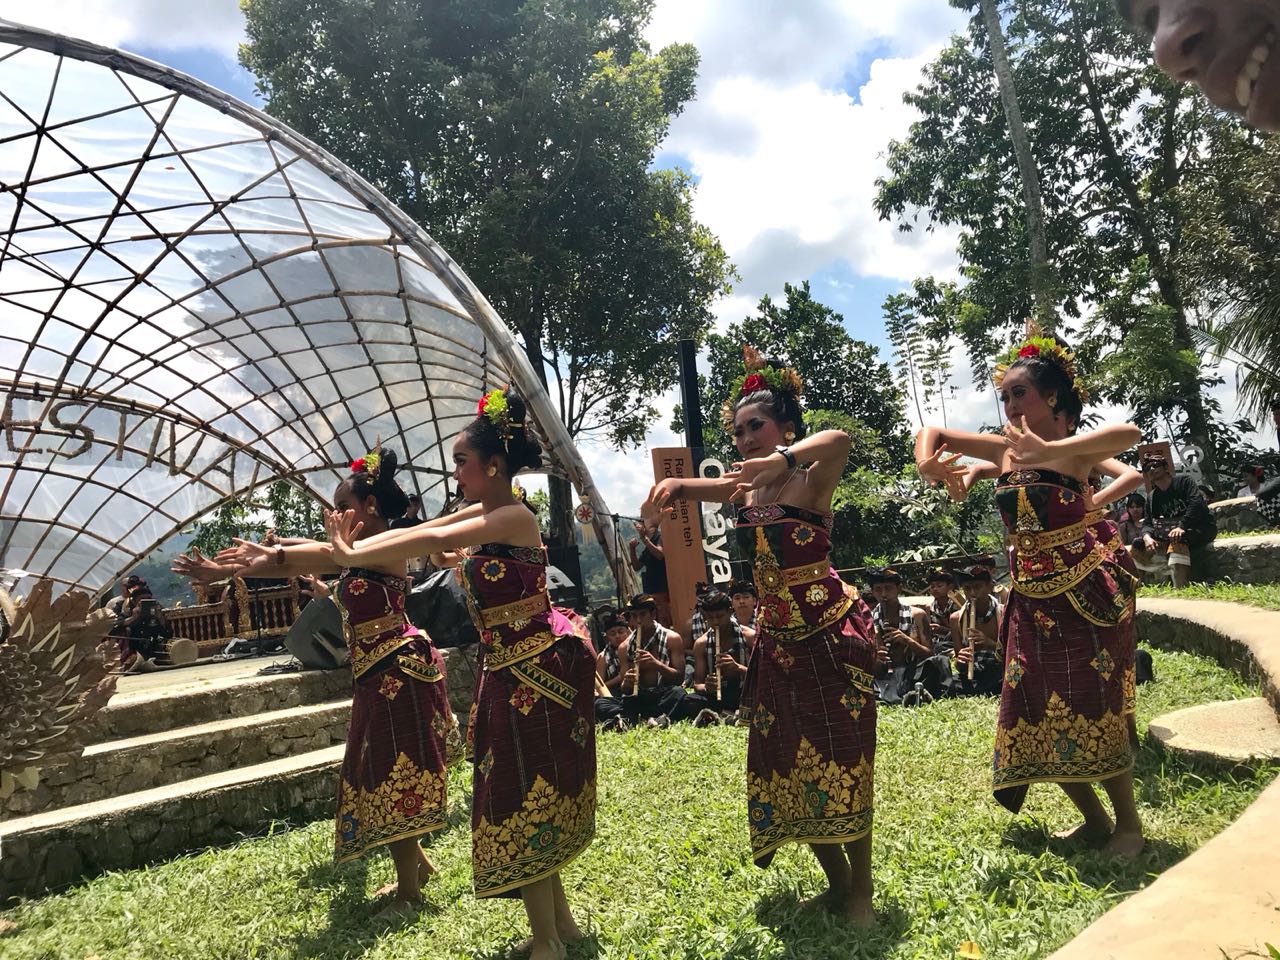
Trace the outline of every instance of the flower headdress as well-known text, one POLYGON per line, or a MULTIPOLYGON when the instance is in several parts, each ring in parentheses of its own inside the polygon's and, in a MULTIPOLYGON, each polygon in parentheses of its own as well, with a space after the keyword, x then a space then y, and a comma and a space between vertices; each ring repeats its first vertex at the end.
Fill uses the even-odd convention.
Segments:
POLYGON ((1026 325, 1026 339, 1013 345, 997 362, 992 378, 996 388, 1000 389, 1010 367, 1020 359, 1038 357, 1060 368, 1078 397, 1082 406, 1089 402, 1089 393, 1083 377, 1079 373, 1076 361, 1076 354, 1057 342, 1054 338, 1045 335, 1039 325, 1029 318, 1026 325))
POLYGON ((804 387, 803 380, 795 369, 788 367, 779 368, 766 361, 757 349, 744 344, 743 349, 745 371, 732 383, 729 395, 722 408, 722 422, 727 432, 733 431, 734 407, 740 398, 763 389, 790 395, 798 402, 803 395, 804 387))
POLYGON ((504 449, 508 448, 513 431, 524 426, 523 421, 513 420, 506 392, 507 387, 503 387, 492 391, 481 398, 477 406, 477 415, 487 418, 497 431, 503 443, 504 449))
POLYGON ((353 474, 365 474, 371 482, 376 481, 379 476, 382 457, 381 452, 380 437, 375 444, 375 449, 364 456, 352 461, 350 468, 353 474))

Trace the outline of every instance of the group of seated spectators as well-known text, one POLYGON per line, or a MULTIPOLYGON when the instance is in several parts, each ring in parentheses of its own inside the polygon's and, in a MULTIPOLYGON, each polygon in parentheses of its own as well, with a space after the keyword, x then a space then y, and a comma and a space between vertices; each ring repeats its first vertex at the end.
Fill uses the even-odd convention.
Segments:
MULTIPOLYGON (((665 726, 676 722, 733 723, 742 701, 743 686, 756 636, 757 591, 750 582, 734 581, 725 588, 700 586, 697 607, 686 637, 662 621, 659 604, 651 594, 638 594, 620 611, 610 606, 595 611, 599 692, 596 702, 597 720, 607 729, 624 729, 638 725, 665 726)), ((912 703, 940 698, 998 694, 1004 662, 999 645, 999 627, 1003 606, 995 590, 992 557, 983 557, 986 562, 965 568, 958 576, 940 567, 929 574, 929 600, 924 607, 911 606, 901 600, 903 577, 891 567, 868 571, 868 601, 878 648, 877 695, 883 703, 912 703)))
POLYGON ((1130 553, 1139 569, 1150 572, 1168 572, 1175 588, 1185 587, 1192 579, 1201 580, 1207 577, 1207 547, 1217 536, 1216 521, 1208 504, 1209 498, 1189 475, 1174 473, 1166 457, 1152 452, 1143 456, 1140 464, 1143 475, 1151 484, 1150 504, 1141 493, 1130 494, 1125 503, 1125 510, 1116 521, 1122 543, 1130 553))

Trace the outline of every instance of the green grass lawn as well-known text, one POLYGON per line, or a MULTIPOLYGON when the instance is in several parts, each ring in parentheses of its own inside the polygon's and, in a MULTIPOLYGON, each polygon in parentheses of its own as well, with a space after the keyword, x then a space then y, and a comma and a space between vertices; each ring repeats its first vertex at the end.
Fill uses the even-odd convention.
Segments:
MULTIPOLYGON (((1163 758, 1145 746, 1138 763, 1139 799, 1149 838, 1148 850, 1137 863, 1116 863, 1090 850, 1049 842, 1047 833, 1072 824, 1071 809, 1060 791, 1049 785, 1033 787, 1024 815, 1011 818, 989 795, 989 767, 996 703, 970 700, 939 703, 919 710, 884 709, 880 716, 874 866, 879 927, 863 935, 795 902, 820 890, 821 874, 807 850, 785 847, 767 872, 750 865, 745 825, 743 728, 649 730, 599 737, 601 802, 597 840, 564 875, 571 900, 594 936, 570 952, 573 958, 951 958, 962 940, 976 940, 991 959, 1044 957, 1114 905, 1228 825, 1279 771, 1268 767, 1244 778, 1163 758)), ((409 926, 380 935, 367 919, 367 895, 393 876, 385 855, 335 869, 331 862, 331 824, 322 822, 139 870, 106 875, 73 890, 10 910, 21 931, 0 941, 4 960, 111 958, 503 958, 527 931, 518 901, 476 901, 470 894, 467 769, 462 767, 451 781, 453 825, 430 850, 444 874, 427 888, 436 908, 409 926)), ((1171 709, 1202 702, 1258 695, 1257 691, 1206 659, 1156 651, 1156 683, 1139 689, 1140 725, 1171 709)))
POLYGON ((1144 585, 1139 596, 1143 598, 1159 597, 1163 598, 1220 600, 1276 610, 1280 610, 1280 584, 1240 584, 1228 582, 1212 584, 1192 584, 1182 590, 1175 590, 1171 585, 1163 584, 1158 586, 1144 585))

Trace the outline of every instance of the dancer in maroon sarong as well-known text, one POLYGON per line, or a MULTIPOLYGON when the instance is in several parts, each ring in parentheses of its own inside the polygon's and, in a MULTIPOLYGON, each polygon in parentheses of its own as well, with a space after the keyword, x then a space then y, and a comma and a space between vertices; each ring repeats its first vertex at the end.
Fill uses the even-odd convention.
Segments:
POLYGON ((1069 434, 1087 396, 1077 376, 1073 355, 1056 340, 1034 334, 997 367, 996 378, 1008 423, 1003 437, 926 427, 917 437, 916 454, 922 476, 948 480, 947 450, 997 463, 1005 470, 997 485, 997 504, 1013 541, 1011 570, 1013 590, 1000 631, 1005 648, 1005 669, 994 756, 994 793, 999 802, 1017 813, 1032 782, 1058 782, 1080 811, 1085 822, 1070 834, 1108 838, 1108 851, 1134 857, 1144 844, 1132 788, 1132 750, 1126 725, 1123 663, 1126 627, 1133 614, 1134 579, 1105 554, 1086 520, 1090 505, 1083 483, 1093 465, 1126 449, 1141 438, 1132 425, 1109 426, 1077 437, 1069 434), (1114 828, 1090 783, 1101 780, 1116 813, 1114 828))
POLYGON ((794 371, 766 361, 746 347, 747 372, 735 383, 724 413, 743 462, 721 480, 664 480, 653 488, 646 509, 659 511, 678 499, 724 502, 746 498, 738 513, 737 532, 744 553, 751 560, 760 597, 756 638, 742 694, 742 713, 750 719, 747 766, 749 825, 753 860, 764 868, 781 845, 791 842, 809 844, 827 877, 828 889, 818 901, 860 924, 872 924, 871 842, 876 707, 872 687, 877 647, 868 630, 869 614, 858 595, 849 596, 830 565, 831 496, 847 465, 851 441, 842 431, 824 431, 804 439, 800 379, 794 371))
MULTIPOLYGON (((448 702, 442 657, 426 634, 408 622, 403 611, 408 585, 404 560, 345 568, 333 594, 341 614, 353 675, 353 698, 346 750, 340 773, 335 849, 338 863, 354 859, 379 846, 387 845, 397 869, 397 884, 378 892, 394 894, 383 913, 388 917, 410 913, 422 900, 420 884, 435 871, 417 838, 445 827, 448 741, 458 735, 448 702)), ((295 540, 275 547, 238 539, 238 546, 222 552, 214 561, 201 557, 198 551, 175 562, 175 571, 206 583, 232 575, 284 577, 339 572, 330 544, 295 540)), ((409 500, 394 479, 397 461, 393 452, 379 450, 353 462, 351 475, 338 486, 333 497, 336 509, 350 512, 370 535, 387 529, 388 522, 400 516, 409 500)))
MULTIPOLYGON (((1142 474, 1135 468, 1113 458, 1108 458, 1091 467, 1086 487, 1089 509, 1085 519, 1098 545, 1108 559, 1133 578, 1135 585, 1141 580, 1136 565, 1123 543, 1116 525, 1107 514, 1106 506, 1125 497, 1143 484, 1142 474), (1098 481, 1103 476, 1112 476, 1112 482, 1103 488, 1098 481)), ((1137 640, 1136 591, 1126 590, 1132 613, 1116 626, 1123 636, 1118 648, 1119 664, 1124 684, 1124 711, 1131 744, 1136 751, 1140 743, 1136 723, 1136 644, 1137 640)), ((996 479, 1002 474, 999 466, 984 461, 967 466, 962 483, 965 491, 978 479, 996 479)), ((1073 419, 1068 426, 1068 436, 1075 436, 1077 423, 1073 419)), ((959 495, 954 483, 950 485, 954 497, 959 495)))
POLYGON ((559 872, 589 845, 595 829, 596 771, 594 710, 596 654, 582 630, 550 605, 546 575, 547 558, 536 517, 512 491, 512 475, 520 469, 541 465, 541 450, 526 422, 525 404, 519 397, 497 390, 482 398, 478 414, 454 443, 454 477, 461 495, 480 504, 483 512, 432 529, 422 525, 352 542, 359 526, 351 513, 326 518, 336 558, 349 565, 401 563, 409 557, 465 549, 460 574, 481 639, 484 660, 468 731, 475 763, 472 824, 474 886, 477 897, 521 896, 530 922, 533 960, 565 957, 565 944, 582 936, 568 905, 559 872))

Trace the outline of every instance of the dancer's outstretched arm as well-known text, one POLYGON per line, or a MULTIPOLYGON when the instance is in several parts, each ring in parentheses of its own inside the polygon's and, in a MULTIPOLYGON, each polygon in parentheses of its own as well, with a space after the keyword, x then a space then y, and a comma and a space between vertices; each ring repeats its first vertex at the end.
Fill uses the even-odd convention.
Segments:
POLYGON ((457 519, 450 523, 432 527, 425 524, 386 532, 356 541, 362 525, 356 522, 351 511, 326 513, 326 528, 333 550, 334 559, 344 566, 384 566, 416 557, 490 543, 508 543, 532 545, 540 542, 536 516, 522 504, 516 503, 488 512, 457 519))
POLYGON ((1096 507, 1101 507, 1112 503, 1125 497, 1130 493, 1143 486, 1142 475, 1137 469, 1114 458, 1110 458, 1101 462, 1097 466, 1100 472, 1113 478, 1112 482, 1094 494, 1093 501, 1096 507))
POLYGON ((927 426, 916 435, 915 457, 922 476, 930 480, 948 480, 948 475, 957 471, 946 469, 950 465, 940 456, 945 452, 971 457, 997 464, 1002 462, 1007 446, 1005 438, 1001 435, 977 433, 927 426))

